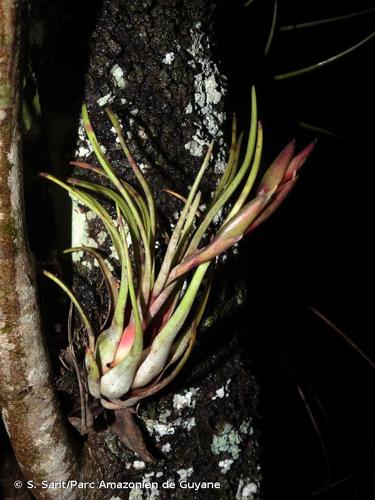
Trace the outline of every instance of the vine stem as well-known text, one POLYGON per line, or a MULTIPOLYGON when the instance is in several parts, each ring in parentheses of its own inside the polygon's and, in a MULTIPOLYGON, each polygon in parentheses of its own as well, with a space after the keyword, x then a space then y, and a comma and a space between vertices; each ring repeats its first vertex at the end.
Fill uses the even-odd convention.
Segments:
POLYGON ((295 70, 285 73, 279 74, 274 76, 273 79, 278 81, 287 79, 302 75, 316 70, 326 66, 348 55, 352 52, 358 49, 365 44, 375 37, 375 31, 369 35, 364 38, 352 46, 345 50, 333 56, 312 65, 308 66, 295 70))
POLYGON ((288 32, 301 29, 310 28, 343 21, 366 15, 375 13, 375 8, 373 7, 367 9, 338 16, 310 21, 294 24, 281 26, 278 30, 280 32, 288 32))

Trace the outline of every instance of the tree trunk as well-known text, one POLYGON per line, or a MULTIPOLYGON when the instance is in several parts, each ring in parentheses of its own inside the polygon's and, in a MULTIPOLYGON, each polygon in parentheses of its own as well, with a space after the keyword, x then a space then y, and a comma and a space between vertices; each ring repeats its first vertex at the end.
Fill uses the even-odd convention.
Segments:
MULTIPOLYGON (((0 118, 13 116, 1 130, 1 176, 17 180, 1 183, 1 212, 11 224, 1 231, 2 291, 9 289, 9 282, 17 285, 0 297, 3 330, 1 339, 0 366, 3 389, 0 396, 8 432, 18 460, 26 477, 36 481, 78 479, 95 482, 95 487, 83 489, 32 490, 32 494, 41 498, 69 497, 100 498, 257 498, 260 480, 258 450, 254 427, 258 387, 250 373, 246 332, 236 325, 245 322, 241 310, 245 294, 240 271, 235 264, 223 271, 216 297, 217 302, 204 322, 194 354, 174 384, 139 407, 136 411, 148 445, 157 459, 155 464, 147 464, 126 448, 109 428, 87 435, 82 454, 74 455, 53 390, 53 382, 42 337, 34 286, 28 279, 34 277, 26 244, 21 197, 11 199, 12 193, 19 192, 21 181, 12 156, 8 155, 17 125, 18 93, 13 93, 5 106, 1 100, 0 118), (203 491, 183 488, 186 480, 191 484, 209 482, 215 485, 203 491), (113 483, 98 488, 100 479, 113 483)), ((160 190, 165 187, 187 194, 210 140, 216 139, 215 158, 203 182, 203 195, 208 200, 225 162, 225 144, 223 140, 225 80, 214 61, 210 20, 213 4, 207 0, 103 0, 92 40, 92 47, 84 97, 99 138, 112 162, 122 177, 134 183, 103 111, 103 105, 110 105, 122 121, 132 151, 145 173, 156 199, 162 225, 168 229, 181 205, 160 190)), ((76 204, 73 208, 73 244, 103 242, 102 226, 76 204)), ((90 258, 80 257, 76 263, 81 278, 76 285, 84 306, 95 314, 97 271, 90 258)), ((95 162, 81 128, 76 154, 81 160, 95 162)), ((6 59, 7 68, 18 68, 18 44, 11 61, 6 59)), ((53 87, 53 99, 62 118, 65 106, 57 102, 58 91, 53 87)), ((54 116, 51 96, 46 103, 49 119, 54 116)), ((11 24, 7 27, 8 38, 17 33, 11 24)), ((15 73, 11 89, 19 88, 15 73)), ((17 3, 0 1, 11 8, 17 3)), ((19 157, 20 144, 18 135, 16 150, 19 157)), ((110 251, 107 237, 103 249, 110 251)), ((43 75, 49 77, 48 64, 43 75)))
MULTIPOLYGON (((43 480, 65 480, 77 476, 77 458, 73 451, 54 390, 50 367, 43 337, 38 300, 36 292, 36 278, 27 242, 24 213, 22 170, 21 139, 19 121, 20 58, 22 1, 1 0, 0 5, 0 215, 0 377, 1 382, 0 399, 2 416, 17 459, 25 478, 39 482, 43 480)), ((40 498, 61 498, 70 497, 67 491, 53 495, 40 493, 40 498)))
MULTIPOLYGON (((135 0, 104 0, 95 30, 86 83, 85 98, 94 127, 109 159, 122 177, 137 185, 118 145, 103 108, 108 105, 119 116, 129 145, 150 184, 156 200, 159 217, 168 231, 181 204, 161 191, 170 188, 186 196, 210 142, 214 139, 216 143, 214 158, 203 183, 203 200, 208 201, 223 168, 227 150, 224 140, 224 99, 226 92, 225 79, 214 60, 212 41, 212 2, 204 0, 164 0, 140 2, 135 0)), ((122 480, 133 482, 155 483, 152 492, 145 486, 132 488, 129 498, 201 498, 257 498, 259 487, 258 447, 254 431, 257 385, 250 373, 249 360, 246 351, 250 345, 241 326, 246 320, 241 309, 245 295, 240 269, 231 260, 230 267, 216 271, 217 301, 198 336, 198 345, 187 367, 172 386, 161 394, 142 402, 137 412, 150 449, 157 458, 157 463, 147 464, 124 447, 112 432, 104 432, 97 437, 124 465, 122 480), (213 482, 219 485, 218 489, 194 491, 181 488, 184 480, 193 483, 213 482)), ((95 217, 78 204, 73 205, 73 246, 84 243, 111 250, 103 244, 103 227, 95 217)), ((90 256, 78 255, 76 261, 80 276, 76 286, 85 307, 95 315, 95 293, 100 277, 90 256)), ((95 163, 95 158, 80 126, 76 156, 82 161, 95 163)), ((97 182, 95 175, 76 169, 75 175, 97 182)), ((128 498, 129 490, 115 493, 121 498, 128 498)))

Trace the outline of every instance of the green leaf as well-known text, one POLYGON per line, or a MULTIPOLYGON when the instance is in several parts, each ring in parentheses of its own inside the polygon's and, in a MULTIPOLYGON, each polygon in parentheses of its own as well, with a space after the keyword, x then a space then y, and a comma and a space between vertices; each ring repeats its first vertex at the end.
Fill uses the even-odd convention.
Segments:
POLYGON ((120 250, 121 242, 119 234, 115 225, 111 217, 104 207, 103 207, 91 196, 89 194, 72 187, 50 174, 44 173, 40 173, 39 175, 55 183, 67 191, 75 199, 90 209, 100 218, 107 230, 112 240, 114 246, 118 255, 120 254, 120 250))
POLYGON ((232 171, 234 167, 234 163, 236 155, 237 147, 237 121, 236 116, 234 113, 232 123, 232 128, 231 143, 227 165, 221 178, 216 189, 214 194, 213 201, 216 201, 217 199, 222 193, 225 188, 230 177, 232 171))
POLYGON ((88 336, 88 343, 89 347, 93 352, 95 345, 95 333, 90 321, 83 308, 76 296, 69 286, 67 285, 61 280, 56 276, 49 272, 43 269, 43 274, 50 279, 56 283, 69 297, 73 303, 80 315, 85 326, 88 336))
POLYGON ((98 366, 90 349, 88 349, 85 354, 85 365, 87 376, 88 387, 89 391, 94 398, 100 399, 101 395, 100 390, 100 374, 98 366))
POLYGON ((252 188, 256 179, 259 169, 262 151, 263 143, 263 129, 260 122, 258 122, 257 142, 255 152, 254 160, 247 180, 236 202, 232 208, 230 212, 226 218, 224 224, 237 214, 242 207, 245 203, 252 188))
POLYGON ((143 174, 130 152, 124 138, 119 121, 113 112, 108 108, 105 109, 115 129, 122 148, 125 155, 145 194, 148 206, 149 213, 149 217, 151 224, 151 242, 153 243, 155 238, 156 224, 155 205, 153 197, 149 186, 143 174))
POLYGON ((273 193, 269 194, 261 194, 247 204, 239 211, 237 215, 227 222, 220 230, 212 242, 208 245, 197 252, 189 256, 172 270, 168 278, 167 285, 179 278, 198 266, 211 261, 228 249, 241 239, 248 228, 265 207, 273 193))
POLYGON ((171 345, 182 327, 191 309, 205 274, 211 262, 206 262, 197 268, 184 296, 181 301, 176 310, 170 319, 153 341, 150 352, 138 369, 132 387, 135 388, 143 387, 147 384, 161 372, 167 360, 171 345))
POLYGON ((134 378, 135 371, 139 363, 142 354, 143 344, 143 335, 141 318, 136 297, 133 279, 132 267, 127 245, 125 232, 119 206, 116 206, 119 219, 120 231, 122 242, 121 250, 126 263, 127 277, 129 289, 129 293, 132 306, 132 315, 134 319, 135 327, 135 338, 131 349, 127 356, 119 363, 102 376, 100 388, 102 395, 110 399, 116 399, 121 397, 128 392, 134 378))
POLYGON ((139 213, 137 208, 129 194, 122 183, 117 176, 105 156, 102 152, 88 116, 87 107, 83 104, 82 111, 82 116, 86 131, 95 153, 99 162, 105 171, 111 181, 123 197, 130 209, 131 213, 134 218, 139 229, 142 240, 145 246, 145 269, 142 281, 142 286, 144 302, 148 303, 149 294, 152 280, 152 262, 151 251, 147 244, 148 240, 144 224, 139 213))
POLYGON ((239 170, 231 182, 226 188, 222 195, 215 201, 197 230, 189 245, 186 254, 188 256, 195 252, 201 240, 206 233, 209 226, 214 218, 220 210, 230 198, 239 185, 246 174, 247 173, 252 161, 256 145, 257 129, 257 105, 255 88, 252 86, 252 106, 251 123, 247 146, 245 157, 239 170))
POLYGON ((193 327, 189 343, 183 356, 170 374, 154 384, 148 387, 136 390, 132 390, 124 401, 120 400, 113 400, 113 403, 108 405, 105 401, 102 401, 102 405, 110 409, 134 407, 139 401, 160 391, 173 381, 182 369, 190 355, 192 349, 195 342, 196 334, 196 328, 193 327))
POLYGON ((205 158, 197 175, 188 196, 187 201, 181 213, 168 245, 159 273, 154 285, 152 293, 153 299, 159 295, 163 288, 167 279, 175 254, 181 235, 186 219, 188 216, 190 208, 204 173, 207 167, 212 154, 213 144, 212 142, 206 154, 205 158))
POLYGON ((104 323, 106 325, 111 312, 117 303, 118 297, 118 293, 117 282, 108 267, 108 266, 102 256, 94 249, 90 247, 83 246, 81 247, 77 247, 71 248, 64 250, 64 254, 79 252, 86 252, 92 255, 98 262, 100 268, 103 275, 107 290, 109 298, 109 304, 107 317, 104 323))

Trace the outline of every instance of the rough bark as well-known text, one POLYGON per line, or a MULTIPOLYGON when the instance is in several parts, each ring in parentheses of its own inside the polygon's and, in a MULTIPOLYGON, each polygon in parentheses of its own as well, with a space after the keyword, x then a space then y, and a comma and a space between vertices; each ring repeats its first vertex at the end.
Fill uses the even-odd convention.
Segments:
MULTIPOLYGON (((37 294, 35 273, 27 242, 24 213, 21 146, 19 123, 19 80, 22 1, 2 0, 0 5, 0 235, 0 401, 2 416, 18 462, 25 477, 36 482, 64 480, 77 476, 77 459, 71 444, 53 387, 53 380, 44 342, 37 294)), ((66 490, 53 493, 40 490, 38 494, 39 498, 72 498, 73 493, 66 490)))
MULTIPOLYGON (((123 154, 113 146, 114 136, 103 109, 105 105, 110 106, 121 119, 133 152, 139 160, 156 197, 159 210, 171 216, 178 205, 160 188, 175 188, 184 191, 192 182, 205 152, 212 139, 216 141, 215 163, 205 177, 203 184, 205 196, 209 194, 223 166, 224 157, 223 142, 225 79, 214 62, 211 38, 210 17, 213 2, 206 0, 159 0, 155 2, 119 1, 104 1, 93 37, 93 44, 86 84, 85 99, 94 118, 94 123, 108 151, 109 156, 124 176, 129 177, 129 168, 124 167, 123 154)), ((77 151, 87 157, 89 152, 82 148, 77 151)))
MULTIPOLYGON (((205 0, 162 0, 141 2, 134 0, 105 0, 93 35, 92 48, 86 83, 85 97, 95 129, 108 157, 121 176, 137 185, 118 146, 103 108, 108 104, 121 119, 131 150, 141 165, 155 195, 159 216, 168 229, 181 205, 160 191, 163 186, 187 194, 210 140, 216 138, 215 158, 205 178, 203 196, 207 201, 221 171, 225 149, 223 140, 225 80, 214 60, 210 14, 213 3, 205 0)), ((214 309, 200 333, 202 337, 188 366, 171 388, 140 405, 138 417, 151 450, 158 460, 156 464, 146 464, 126 448, 110 430, 100 433, 96 438, 107 458, 115 456, 124 467, 117 480, 159 484, 151 490, 146 486, 115 491, 118 498, 258 498, 260 475, 258 467, 258 451, 254 429, 257 390, 246 353, 248 347, 240 333, 239 308, 244 299, 240 273, 233 265, 222 274, 230 273, 230 279, 221 282, 221 293, 217 294, 214 309), (179 482, 185 479, 191 482, 211 481, 220 483, 220 489, 195 491, 180 489, 179 482), (166 481, 175 482, 176 489, 162 487, 166 481), (228 336, 240 336, 230 343, 228 336)), ((98 220, 79 205, 73 204, 73 246, 84 243, 112 252, 103 242, 103 228, 98 220)), ((76 283, 82 302, 95 318, 95 290, 100 279, 93 261, 86 255, 76 255, 80 278, 76 283)), ((95 157, 80 127, 76 156, 83 161, 95 163, 95 157)), ((77 169, 74 174, 97 181, 95 176, 77 169)))
MULTIPOLYGON (((2 380, 0 399, 4 419, 17 458, 26 477, 36 481, 62 481, 70 478, 85 481, 157 481, 159 490, 114 487, 78 490, 32 490, 33 495, 43 498, 142 498, 256 498, 259 485, 257 442, 253 434, 257 392, 246 355, 240 353, 248 348, 242 336, 228 343, 228 330, 233 337, 233 323, 243 298, 238 282, 240 273, 231 275, 231 284, 218 299, 219 309, 211 313, 190 365, 174 385, 139 408, 139 417, 152 451, 158 458, 157 464, 146 465, 124 446, 111 430, 89 433, 81 454, 74 455, 53 389, 53 382, 42 335, 34 284, 35 278, 26 243, 23 210, 19 135, 17 127, 19 33, 3 22, 0 26, 2 39, 0 94, 0 174, 2 179, 0 196, 1 212, 0 257, 2 265, 0 307, 1 317, 0 372, 2 380), (178 482, 186 478, 190 481, 220 482, 220 490, 196 491, 180 489, 178 482), (11 92, 3 92, 4 75, 11 80, 11 92), (176 489, 163 488, 162 483, 169 480, 176 483, 176 489), (229 323, 222 324, 224 315, 229 323)), ((164 223, 169 224, 179 204, 160 192, 160 187, 168 187, 186 193, 198 168, 206 147, 215 135, 217 140, 216 156, 204 184, 204 196, 208 197, 222 168, 224 159, 223 136, 225 80, 214 61, 210 38, 209 14, 212 6, 209 0, 161 0, 140 2, 136 0, 104 0, 95 31, 85 96, 100 139, 107 148, 109 157, 122 176, 134 181, 114 143, 114 136, 99 104, 110 94, 107 100, 129 131, 129 142, 151 185, 164 223)), ((92 309, 97 273, 92 261, 81 259, 79 268, 85 279, 78 286, 83 303, 92 309)), ((85 225, 84 236, 91 240, 79 242, 92 244, 103 230, 98 221, 91 221, 90 225, 85 225)), ((0 6, 7 6, 6 16, 0 18, 15 24, 18 2, 0 1, 0 6)), ((86 140, 81 140, 76 154, 86 161, 93 161, 86 140)), ((76 207, 75 231, 85 223, 85 212, 76 207)))
MULTIPOLYGON (((213 56, 211 20, 212 2, 207 0, 164 0, 140 2, 136 1, 104 0, 93 35, 84 99, 87 103, 94 127, 110 161, 122 177, 138 185, 117 143, 104 108, 109 105, 123 124, 129 146, 150 184, 158 210, 160 229, 169 231, 182 204, 161 190, 168 188, 187 194, 210 142, 214 139, 216 143, 214 159, 202 182, 203 200, 208 201, 225 161, 224 132, 224 97, 226 92, 225 77, 221 74, 213 56)), ((81 206, 73 205, 73 246, 84 243, 98 245, 103 229, 96 220, 86 220, 81 206)), ((76 156, 81 160, 95 163, 95 157, 80 125, 76 156)), ((98 274, 90 257, 77 254, 72 258, 80 263, 80 270, 94 284, 98 274)), ((84 304, 89 310, 95 302, 92 291, 85 286, 81 294, 84 304)), ((74 172, 77 177, 97 179, 88 173, 78 169, 74 172)), ((105 248, 109 243, 108 238, 100 246, 105 248)))

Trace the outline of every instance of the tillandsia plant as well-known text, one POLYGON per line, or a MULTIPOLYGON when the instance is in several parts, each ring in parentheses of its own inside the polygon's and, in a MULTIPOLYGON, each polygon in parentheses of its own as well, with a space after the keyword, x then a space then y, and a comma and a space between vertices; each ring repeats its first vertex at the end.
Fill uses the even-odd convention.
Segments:
MULTIPOLYGON (((262 126, 257 117, 256 93, 253 87, 251 124, 244 155, 241 151, 243 135, 237 136, 236 119, 233 120, 230 152, 226 167, 206 212, 202 214, 199 185, 211 159, 213 148, 211 144, 187 197, 165 190, 185 201, 168 243, 162 261, 158 263, 155 254, 155 244, 158 229, 155 204, 150 188, 127 146, 118 120, 109 108, 107 113, 115 130, 125 156, 139 183, 142 193, 118 177, 102 150, 90 122, 86 106, 82 110, 83 122, 100 167, 73 161, 74 166, 90 170, 106 180, 107 185, 71 178, 64 182, 47 173, 40 174, 67 190, 71 197, 94 212, 104 225, 118 254, 120 265, 120 278, 113 275, 105 259, 97 250, 85 246, 66 249, 65 253, 86 252, 96 259, 106 283, 109 299, 109 309, 104 326, 93 325, 73 291, 57 277, 46 271, 45 275, 52 279, 67 293, 80 315, 86 332, 84 370, 78 367, 71 339, 70 352, 80 384, 82 404, 82 428, 89 428, 93 421, 87 406, 87 392, 106 409, 114 411, 118 418, 122 411, 133 407, 142 399, 159 391, 172 381, 180 371, 190 355, 209 296, 213 274, 207 271, 213 268, 216 258, 265 221, 278 207, 296 184, 298 171, 314 147, 314 142, 295 156, 295 141, 290 142, 266 171, 253 196, 249 199, 260 165, 263 140, 262 126), (226 209, 226 216, 220 227, 214 227, 213 220, 222 209, 226 209), (113 205, 113 215, 98 200, 98 196, 107 198, 113 205)), ((139 450, 129 437, 123 439, 133 449, 139 450)))

